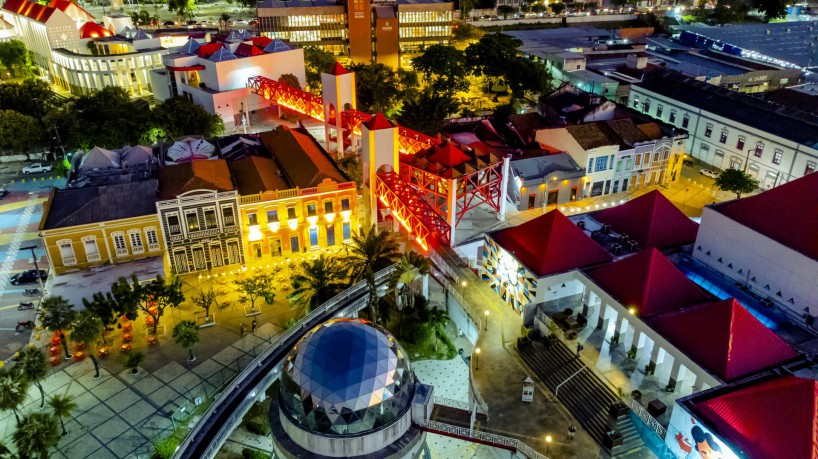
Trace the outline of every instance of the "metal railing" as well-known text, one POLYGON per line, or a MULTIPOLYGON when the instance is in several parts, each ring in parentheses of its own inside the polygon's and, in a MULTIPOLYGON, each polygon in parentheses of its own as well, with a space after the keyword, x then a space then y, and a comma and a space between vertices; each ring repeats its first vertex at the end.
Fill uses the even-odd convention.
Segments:
MULTIPOLYGON (((308 328, 318 324, 333 316, 346 316, 353 310, 359 310, 366 306, 366 302, 347 304, 350 298, 357 298, 368 293, 368 288, 365 281, 361 281, 313 310, 276 339, 271 345, 252 361, 236 376, 228 389, 219 394, 212 404, 187 435, 175 453, 174 458, 213 458, 223 443, 255 402, 257 392, 263 391, 278 377, 279 367, 289 350, 308 328), (215 419, 225 415, 229 409, 230 415, 225 419, 215 419), (238 397, 242 397, 237 406, 230 406, 237 404, 238 397)), ((376 273, 375 280, 379 287, 387 281, 397 266, 393 265, 376 273)))
POLYGON ((646 411, 636 399, 631 399, 631 408, 638 417, 650 428, 658 434, 660 438, 664 439, 666 434, 666 430, 651 414, 646 411))
POLYGON ((538 452, 518 439, 512 438, 490 433, 430 420, 425 420, 420 423, 422 428, 429 430, 456 437, 467 439, 471 439, 481 443, 503 447, 520 453, 530 459, 548 459, 548 457, 538 452))
POLYGON ((127 248, 123 249, 115 249, 115 254, 117 257, 121 257, 128 256, 129 253, 128 252, 127 248))
MULTIPOLYGON (((472 408, 471 404, 468 402, 457 400, 447 398, 438 396, 434 396, 434 402, 436 405, 443 406, 460 410, 470 412, 472 408)), ((487 416, 487 407, 477 402, 477 412, 487 416)))

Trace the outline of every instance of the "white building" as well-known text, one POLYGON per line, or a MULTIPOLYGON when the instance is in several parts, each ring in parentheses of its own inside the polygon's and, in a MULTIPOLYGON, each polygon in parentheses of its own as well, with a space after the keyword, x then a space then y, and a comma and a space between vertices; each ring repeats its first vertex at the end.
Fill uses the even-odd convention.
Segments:
POLYGON ((640 83, 632 86, 628 103, 634 109, 688 132, 687 153, 720 169, 735 168, 744 170, 759 181, 761 188, 768 189, 810 173, 818 168, 818 117, 754 98, 748 95, 723 89, 671 72, 659 72, 640 83))
POLYGON ((241 123, 243 114, 270 106, 269 101, 251 92, 248 86, 248 79, 255 76, 264 76, 277 81, 282 74, 293 74, 305 88, 305 77, 303 49, 290 47, 278 40, 273 40, 263 37, 252 37, 248 34, 235 32, 224 42, 214 42, 203 44, 191 40, 177 52, 163 57, 164 69, 151 71, 151 78, 155 97, 161 101, 174 96, 181 95, 204 107, 208 111, 221 117, 228 128, 241 123))

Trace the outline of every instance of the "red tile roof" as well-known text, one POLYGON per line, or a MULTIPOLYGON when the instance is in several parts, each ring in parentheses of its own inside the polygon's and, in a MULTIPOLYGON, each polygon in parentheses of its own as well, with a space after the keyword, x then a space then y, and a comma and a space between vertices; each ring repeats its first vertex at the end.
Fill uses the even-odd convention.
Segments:
POLYGON ((160 171, 159 184, 159 193, 160 199, 173 199, 182 194, 191 191, 201 189, 219 191, 230 191, 235 188, 226 161, 222 159, 206 160, 202 159, 180 164, 163 167, 160 171))
POLYGON ((81 39, 91 38, 108 37, 113 35, 109 30, 98 24, 93 22, 86 22, 79 30, 79 34, 81 39))
POLYGON ((812 379, 784 376, 733 391, 693 405, 700 415, 701 420, 705 421, 717 432, 719 437, 741 449, 744 457, 770 459, 818 459, 818 382, 812 379))
POLYGON ((774 332, 760 322, 735 299, 731 298, 717 303, 708 303, 666 314, 650 319, 649 323, 662 335, 712 373, 724 381, 731 381, 793 359, 799 355, 774 332))
POLYGON ((491 233, 490 237, 531 271, 539 277, 563 272, 582 267, 590 266, 610 261, 610 257, 605 250, 589 237, 557 209, 523 224, 491 233))
POLYGON ((619 301, 624 307, 636 307, 640 316, 648 316, 710 301, 711 297, 707 294, 675 267, 672 262, 653 247, 628 257, 588 272, 589 276, 601 287, 619 301))
POLYGON ((239 45, 234 53, 237 56, 242 57, 246 57, 265 54, 262 50, 250 43, 240 43, 239 45))
POLYGON ((223 47, 223 43, 207 43, 202 45, 196 50, 196 54, 200 57, 207 59, 213 54, 223 47))
POLYGON ((86 10, 81 7, 76 3, 69 0, 53 0, 49 3, 49 7, 58 9, 65 12, 72 6, 76 7, 79 11, 85 15, 90 19, 96 18, 86 10))
POLYGON ((380 112, 379 112, 363 124, 370 130, 375 130, 390 129, 395 126, 380 112))
POLYGON ((713 209, 729 218, 809 257, 818 260, 818 220, 818 174, 814 173, 753 196, 715 206, 713 209))
POLYGON ((55 10, 56 9, 25 0, 6 0, 2 8, 5 10, 18 14, 39 22, 44 23, 48 20, 55 10))
POLYGON ((253 37, 248 40, 254 45, 262 48, 266 46, 273 41, 273 40, 267 37, 253 37))
POLYGON ((596 213, 592 216, 599 222, 610 224, 614 231, 627 234, 630 238, 635 239, 642 248, 652 247, 663 248, 668 248, 695 242, 699 225, 686 216, 659 191, 655 190, 626 203, 596 213))
POLYGON ((447 167, 453 167, 470 160, 471 158, 451 143, 447 143, 446 145, 437 147, 435 152, 428 157, 428 160, 439 163, 447 167))
POLYGON ((349 72, 344 66, 337 62, 326 72, 326 73, 337 76, 339 75, 343 75, 349 73, 349 72))

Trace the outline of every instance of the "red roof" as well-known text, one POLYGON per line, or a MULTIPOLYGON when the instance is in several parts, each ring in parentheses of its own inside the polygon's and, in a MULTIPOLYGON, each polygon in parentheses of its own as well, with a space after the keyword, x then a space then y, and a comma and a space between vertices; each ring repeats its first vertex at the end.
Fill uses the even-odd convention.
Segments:
POLYGON ((695 242, 699 225, 686 216, 658 190, 654 190, 646 194, 624 204, 595 213, 593 217, 600 222, 609 224, 618 233, 624 233, 638 242, 641 247, 646 248, 651 247, 666 248, 689 244, 695 242))
POLYGON ((263 37, 253 37, 248 40, 254 45, 262 48, 266 46, 273 41, 273 40, 267 37, 261 36, 263 37))
POLYGON ((555 210, 517 226, 490 233, 490 237, 531 271, 539 277, 568 271, 577 268, 591 266, 612 260, 607 252, 560 212, 555 210))
POLYGON ((790 360, 799 355, 774 332, 764 325, 734 299, 731 298, 720 302, 704 304, 663 315, 650 320, 652 326, 677 347, 724 381, 731 381, 790 360))
POLYGON ((470 157, 451 143, 447 143, 446 145, 437 147, 435 152, 427 158, 431 161, 439 163, 447 167, 453 167, 463 163, 471 159, 470 157))
POLYGON ((693 405, 703 420, 717 432, 720 437, 742 450, 742 457, 773 459, 818 459, 818 401, 818 384, 815 380, 790 376, 784 376, 733 391, 693 405))
POLYGON ((234 53, 236 56, 245 57, 266 54, 262 50, 250 43, 243 42, 239 45, 234 53))
POLYGON ((375 130, 390 129, 395 126, 380 112, 378 113, 363 124, 370 130, 375 130))
POLYGON ((207 43, 200 46, 196 51, 196 53, 198 56, 206 59, 223 47, 223 43, 207 43))
POLYGON ((98 24, 94 22, 86 22, 79 30, 79 34, 81 39, 91 38, 108 37, 113 35, 109 30, 98 24))
POLYGON ((6 0, 3 5, 3 9, 26 17, 39 22, 44 23, 48 20, 55 10, 54 8, 50 8, 43 5, 25 0, 6 0))
POLYGON ((614 297, 625 307, 637 307, 639 316, 648 316, 710 301, 710 297, 692 281, 676 268, 672 262, 653 247, 628 257, 588 272, 588 274, 597 284, 614 297))
POLYGON ((714 210, 770 238, 807 256, 818 260, 818 240, 815 236, 818 232, 818 174, 810 174, 804 177, 753 196, 719 205, 713 206, 714 210))
POLYGON ((336 76, 341 75, 348 74, 349 72, 344 66, 337 62, 325 73, 336 76))
POLYGON ((69 0, 52 0, 48 6, 52 8, 55 8, 65 12, 72 6, 76 7, 78 10, 86 15, 91 19, 94 19, 94 16, 84 9, 77 4, 69 0))

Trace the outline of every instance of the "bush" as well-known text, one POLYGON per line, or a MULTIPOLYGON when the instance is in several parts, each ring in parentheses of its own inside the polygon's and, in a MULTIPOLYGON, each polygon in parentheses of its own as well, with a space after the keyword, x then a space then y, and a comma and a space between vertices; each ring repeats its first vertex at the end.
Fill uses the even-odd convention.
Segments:
POLYGON ((429 315, 428 301, 421 293, 415 293, 415 301, 414 308, 416 311, 419 319, 423 322, 427 322, 429 315))
POLYGON ((261 451, 250 448, 242 448, 242 455, 243 459, 266 459, 270 456, 261 451))
POLYGON ((154 451, 152 455, 151 454, 151 459, 171 459, 180 443, 177 439, 172 436, 159 442, 154 445, 154 451))
POLYGON ((433 331, 428 325, 421 323, 414 323, 404 327, 404 339, 409 342, 415 344, 420 343, 428 339, 431 335, 433 331))
POLYGON ((249 420, 245 424, 246 429, 250 432, 259 435, 266 436, 271 434, 271 429, 268 423, 266 422, 254 420, 249 420))

